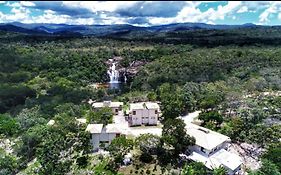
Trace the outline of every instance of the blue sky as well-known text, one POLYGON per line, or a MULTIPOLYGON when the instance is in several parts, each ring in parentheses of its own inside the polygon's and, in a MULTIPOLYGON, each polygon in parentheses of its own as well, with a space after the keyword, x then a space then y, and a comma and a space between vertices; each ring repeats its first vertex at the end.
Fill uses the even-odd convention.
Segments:
POLYGON ((213 24, 238 24, 251 23, 265 25, 281 25, 281 2, 273 1, 70 1, 0 1, 0 23, 14 22, 33 23, 54 23, 77 24, 129 24, 143 26, 167 24, 171 23, 192 22, 199 22, 213 24))

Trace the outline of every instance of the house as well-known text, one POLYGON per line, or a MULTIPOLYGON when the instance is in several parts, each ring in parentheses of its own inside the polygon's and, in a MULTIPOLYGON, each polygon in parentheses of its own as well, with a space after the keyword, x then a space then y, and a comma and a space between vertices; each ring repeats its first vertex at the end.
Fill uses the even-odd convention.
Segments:
POLYGON ((114 138, 118 137, 121 135, 120 126, 119 126, 116 124, 109 124, 105 126, 102 125, 104 124, 89 124, 86 129, 86 131, 90 132, 92 136, 91 141, 91 142, 93 146, 93 150, 95 151, 99 150, 99 148, 107 147, 111 142, 114 138))
POLYGON ((240 157, 233 153, 228 152, 226 149, 231 140, 230 138, 226 136, 208 129, 191 123, 187 123, 185 128, 186 128, 187 133, 191 136, 195 137, 196 141, 195 145, 190 147, 191 153, 188 158, 194 161, 198 161, 204 163, 205 166, 210 169, 218 168, 219 166, 223 166, 227 170, 230 175, 237 173, 241 168, 242 161, 240 157))
POLYGON ((129 126, 143 125, 157 125, 158 117, 159 117, 160 109, 159 105, 157 103, 149 102, 143 102, 139 103, 131 103, 129 107, 129 113, 128 122, 129 126))
POLYGON ((118 115, 118 112, 122 110, 123 102, 117 102, 106 101, 102 102, 98 102, 92 103, 92 107, 95 109, 99 109, 104 107, 108 107, 112 109, 112 112, 116 115, 118 115))

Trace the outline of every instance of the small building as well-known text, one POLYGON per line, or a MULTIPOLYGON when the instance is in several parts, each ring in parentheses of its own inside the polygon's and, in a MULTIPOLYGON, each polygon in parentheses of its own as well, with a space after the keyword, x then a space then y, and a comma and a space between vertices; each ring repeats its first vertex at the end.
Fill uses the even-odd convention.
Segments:
POLYGON ((158 120, 160 111, 160 108, 158 104, 157 103, 149 102, 143 102, 139 103, 131 103, 129 107, 129 113, 128 122, 129 126, 146 125, 157 125, 158 120))
POLYGON ((234 174, 240 170, 242 162, 241 158, 237 154, 231 153, 226 150, 228 145, 232 141, 229 137, 200 126, 191 123, 187 123, 185 127, 188 135, 193 136, 196 140, 195 145, 190 147, 191 153, 188 158, 194 161, 198 161, 203 163, 207 168, 212 169, 220 167, 218 166, 223 166, 227 170, 230 175, 234 174))
POLYGON ((105 101, 103 102, 98 102, 92 103, 92 107, 95 109, 99 109, 104 107, 108 107, 112 109, 112 112, 116 115, 118 115, 119 111, 121 111, 122 110, 123 102, 117 102, 105 101))
POLYGON ((100 147, 101 148, 104 148, 108 146, 114 138, 118 137, 121 135, 120 126, 119 126, 116 124, 109 124, 105 126, 102 125, 104 124, 89 124, 86 129, 86 131, 90 132, 92 136, 91 141, 93 147, 93 151, 98 151, 100 147))

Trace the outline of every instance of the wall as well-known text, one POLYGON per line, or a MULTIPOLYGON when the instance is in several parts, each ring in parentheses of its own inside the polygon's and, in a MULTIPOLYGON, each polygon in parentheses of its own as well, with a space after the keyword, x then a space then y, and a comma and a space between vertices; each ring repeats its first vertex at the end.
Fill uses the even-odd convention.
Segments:
POLYGON ((107 141, 109 142, 107 143, 105 143, 105 147, 107 147, 116 136, 116 133, 103 133, 99 134, 92 134, 92 138, 91 142, 93 146, 93 150, 96 151, 97 151, 100 145, 100 142, 107 141))
POLYGON ((160 114, 155 114, 155 110, 157 109, 135 109, 134 111, 136 111, 136 115, 133 115, 133 111, 131 111, 131 113, 129 116, 129 118, 132 118, 128 120, 131 120, 130 125, 130 126, 146 124, 151 125, 156 125, 158 120, 158 115, 160 114), (154 116, 154 120, 153 118, 154 116), (146 118, 143 118, 144 117, 146 118))
POLYGON ((157 109, 149 109, 149 124, 152 125, 157 125, 158 117, 159 113, 158 115, 159 110, 157 110, 157 114, 155 114, 155 110, 157 109))

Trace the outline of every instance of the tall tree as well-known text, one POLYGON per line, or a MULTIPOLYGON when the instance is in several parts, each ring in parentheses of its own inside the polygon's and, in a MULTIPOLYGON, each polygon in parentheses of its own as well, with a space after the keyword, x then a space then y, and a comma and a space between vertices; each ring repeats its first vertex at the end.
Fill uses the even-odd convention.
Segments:
POLYGON ((111 144, 109 145, 107 149, 113 157, 114 161, 114 164, 115 168, 118 168, 121 164, 124 157, 133 147, 133 140, 129 139, 128 139, 123 135, 121 136, 116 138, 112 140, 111 144))
POLYGON ((185 124, 183 121, 183 120, 176 118, 178 119, 167 119, 164 123, 163 129, 162 131, 162 135, 161 139, 163 144, 170 149, 172 149, 175 157, 178 157, 180 153, 185 153, 187 150, 189 148, 187 147, 195 144, 195 138, 190 136, 186 133, 185 124))

